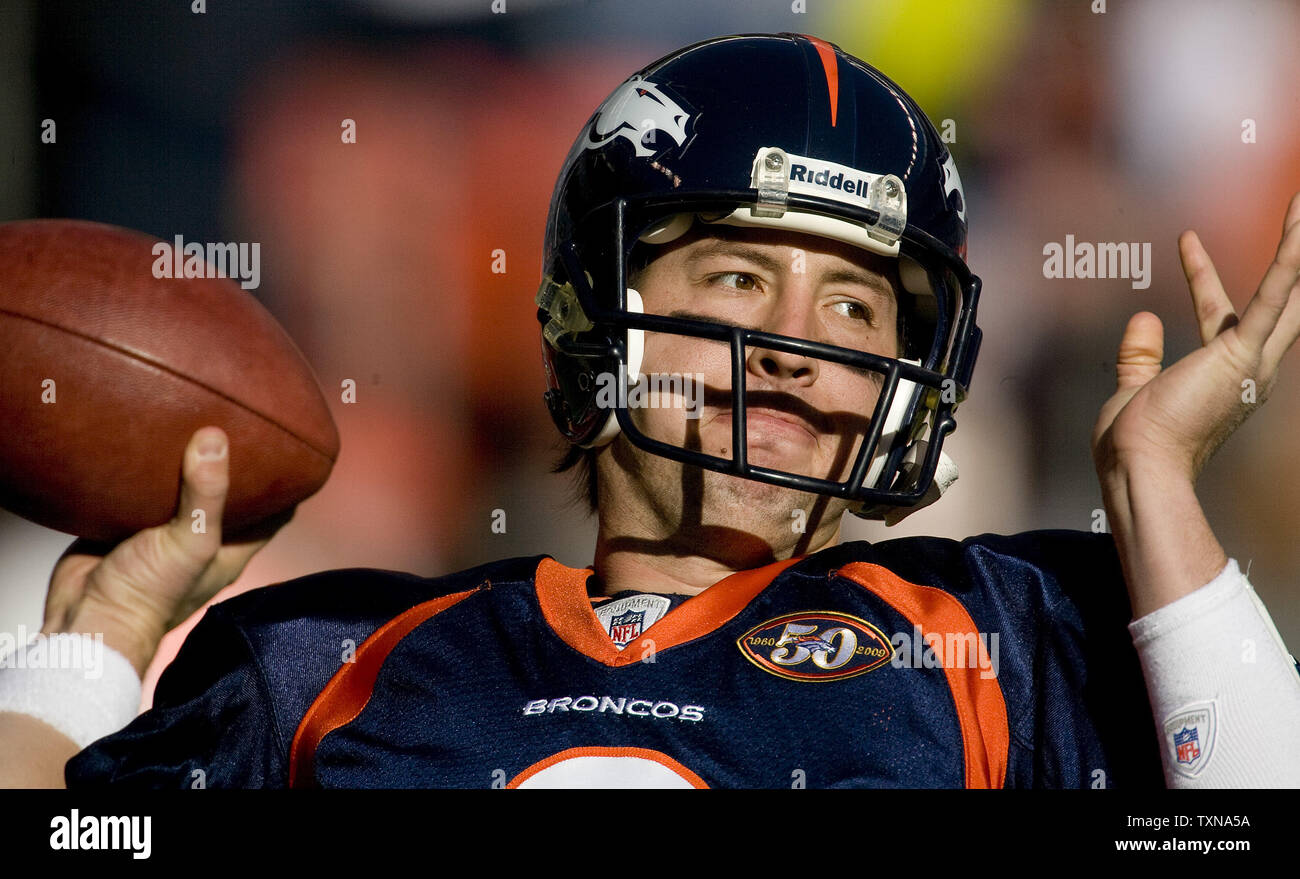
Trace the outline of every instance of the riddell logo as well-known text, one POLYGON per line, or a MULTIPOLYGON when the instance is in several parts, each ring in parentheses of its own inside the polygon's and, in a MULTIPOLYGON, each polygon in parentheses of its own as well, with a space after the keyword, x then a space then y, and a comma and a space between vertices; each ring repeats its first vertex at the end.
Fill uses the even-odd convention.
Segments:
POLYGON ((853 178, 841 172, 832 172, 830 168, 814 169, 802 164, 792 163, 790 169, 790 180, 843 191, 851 195, 867 199, 870 181, 862 177, 853 178))

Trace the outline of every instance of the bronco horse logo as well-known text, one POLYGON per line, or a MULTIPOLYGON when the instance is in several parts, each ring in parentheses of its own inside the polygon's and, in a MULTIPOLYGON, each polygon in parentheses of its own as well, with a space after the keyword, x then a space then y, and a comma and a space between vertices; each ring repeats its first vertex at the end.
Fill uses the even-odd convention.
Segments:
POLYGON ((633 144, 637 156, 648 157, 663 146, 656 143, 658 133, 663 132, 679 146, 685 141, 689 114, 651 82, 634 76, 617 89, 598 110, 586 133, 584 145, 586 149, 600 148, 618 137, 623 137, 633 144))
POLYGON ((811 652, 818 652, 832 654, 836 652, 838 648, 822 637, 818 635, 803 635, 794 638, 787 643, 797 647, 803 647, 807 649, 811 652))

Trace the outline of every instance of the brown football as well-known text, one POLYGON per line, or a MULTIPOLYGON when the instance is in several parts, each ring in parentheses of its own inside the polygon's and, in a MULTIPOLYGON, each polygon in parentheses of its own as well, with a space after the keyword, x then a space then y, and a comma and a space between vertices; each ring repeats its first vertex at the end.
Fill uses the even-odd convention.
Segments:
POLYGON ((337 430, 310 366, 285 330, 234 278, 155 278, 157 238, 119 227, 77 220, 31 220, 0 224, 0 505, 41 525, 98 541, 117 541, 141 529, 163 523, 177 513, 183 450, 194 431, 206 425, 220 426, 230 438, 231 486, 222 523, 226 539, 255 532, 318 490, 327 479, 340 448, 337 430))

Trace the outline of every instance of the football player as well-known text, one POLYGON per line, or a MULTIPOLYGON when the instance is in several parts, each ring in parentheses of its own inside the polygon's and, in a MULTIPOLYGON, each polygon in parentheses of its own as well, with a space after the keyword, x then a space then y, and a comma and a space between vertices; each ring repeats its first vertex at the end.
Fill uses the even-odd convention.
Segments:
POLYGON ((600 520, 592 568, 571 568, 546 557, 511 559, 436 579, 372 570, 329 571, 213 605, 160 680, 151 710, 132 720, 142 673, 166 629, 235 576, 260 545, 221 547, 219 532, 191 533, 189 509, 219 521, 228 472, 224 434, 202 429, 186 451, 180 512, 172 524, 140 533, 101 558, 71 550, 54 571, 45 630, 59 640, 101 631, 110 648, 98 680, 48 670, 0 669, 4 780, 9 784, 387 787, 424 786, 1091 787, 1300 785, 1300 675, 1248 582, 1212 534, 1192 488, 1201 467, 1250 410, 1237 395, 1246 377, 1266 392, 1300 329, 1300 195, 1291 201, 1276 259, 1244 313, 1237 315, 1194 233, 1179 242, 1204 347, 1163 370, 1161 322, 1148 312, 1133 316, 1118 347, 1116 391, 1100 411, 1091 442, 1113 536, 1065 532, 839 543, 843 512, 892 522, 939 497, 956 476, 941 447, 969 387, 981 339, 976 317, 981 284, 966 265, 966 204, 953 156, 909 96, 870 66, 817 38, 785 34, 719 38, 683 49, 642 69, 615 90, 579 134, 560 174, 546 228, 544 276, 537 297, 550 409, 600 520), (1254 663, 1240 659, 1245 640, 1258 645, 1254 663))

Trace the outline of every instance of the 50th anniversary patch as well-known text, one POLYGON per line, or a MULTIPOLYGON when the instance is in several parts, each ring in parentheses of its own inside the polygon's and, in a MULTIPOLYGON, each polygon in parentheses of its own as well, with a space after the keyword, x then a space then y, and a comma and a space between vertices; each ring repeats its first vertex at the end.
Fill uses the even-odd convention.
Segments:
POLYGON ((867 621, 839 612, 809 611, 783 615, 755 626, 737 640, 738 647, 748 660, 766 672, 791 680, 816 682, 845 679, 869 672, 889 662, 894 650, 883 632, 867 621))

